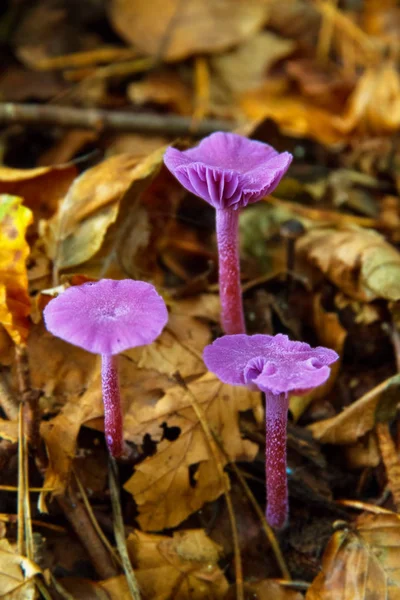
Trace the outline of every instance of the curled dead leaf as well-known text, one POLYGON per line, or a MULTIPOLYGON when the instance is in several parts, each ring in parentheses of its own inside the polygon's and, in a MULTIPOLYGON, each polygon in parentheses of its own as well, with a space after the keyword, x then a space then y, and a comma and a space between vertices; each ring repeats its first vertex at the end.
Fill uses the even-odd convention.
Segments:
POLYGON ((349 526, 334 533, 325 551, 322 561, 322 571, 313 582, 306 595, 306 600, 336 600, 340 598, 344 600, 368 600, 384 598, 388 600, 398 600, 400 584, 400 519, 395 513, 386 515, 363 514, 357 519, 354 527, 349 526))
POLYGON ((111 224, 117 219, 120 201, 136 181, 139 184, 156 173, 162 163, 162 159, 165 147, 159 149, 142 160, 128 154, 115 155, 86 171, 78 178, 74 182, 65 197, 56 215, 48 224, 44 239, 49 256, 53 259, 56 270, 73 266, 83 263, 93 256, 101 247, 106 233, 111 224))
POLYGON ((343 445, 354 443, 362 436, 371 430, 374 426, 376 422, 389 420, 395 413, 398 402, 398 388, 400 384, 400 375, 395 375, 377 386, 371 390, 337 415, 331 418, 317 422, 309 426, 313 434, 314 438, 323 443, 343 445))
POLYGON ((369 301, 379 298, 394 301, 400 299, 400 253, 379 234, 372 230, 367 230, 355 227, 348 227, 338 230, 317 228, 307 232, 296 244, 296 251, 299 257, 304 259, 322 271, 336 286, 353 299, 364 301, 369 301))

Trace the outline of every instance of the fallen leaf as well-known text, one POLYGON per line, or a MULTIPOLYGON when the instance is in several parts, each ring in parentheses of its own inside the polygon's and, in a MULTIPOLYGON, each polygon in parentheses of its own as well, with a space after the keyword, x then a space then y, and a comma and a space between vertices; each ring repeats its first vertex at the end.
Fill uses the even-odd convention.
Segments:
POLYGON ((400 375, 395 375, 368 392, 340 413, 334 417, 317 422, 307 427, 312 431, 314 438, 323 443, 339 445, 343 445, 354 443, 362 436, 371 430, 378 421, 388 421, 395 413, 398 402, 398 388, 400 384, 400 375))
POLYGON ((111 224, 117 219, 120 201, 128 191, 132 192, 132 202, 136 197, 131 188, 135 182, 140 186, 148 177, 152 177, 162 163, 162 158, 165 148, 161 148, 156 151, 141 161, 127 154, 113 156, 103 161, 98 165, 84 172, 80 177, 75 180, 61 204, 56 216, 49 222, 44 238, 49 256, 53 259, 56 270, 78 265, 88 260, 100 249, 107 231, 111 224))
POLYGON ((27 558, 16 553, 14 549, 6 539, 0 539, 0 583, 1 597, 10 600, 34 600, 36 597, 36 586, 34 580, 34 576, 41 573, 40 568, 27 558))
POLYGON ((172 71, 160 72, 151 73, 141 81, 129 84, 127 91, 128 96, 132 103, 137 105, 152 104, 156 104, 171 110, 177 114, 186 115, 191 115, 193 111, 193 107, 192 92, 189 86, 185 84, 178 74, 172 71))
POLYGON ((28 280, 26 266, 26 261, 29 255, 30 249, 25 237, 28 226, 32 223, 32 212, 22 204, 22 198, 6 195, 0 195, 0 322, 5 328, 16 344, 26 343, 29 329, 29 322, 28 317, 31 310, 30 300, 28 292, 28 280))
POLYGON ((133 3, 128 0, 112 0, 110 8, 111 21, 115 29, 127 42, 131 43, 147 54, 158 56, 165 60, 179 60, 195 53, 220 51, 242 41, 261 29, 268 17, 268 0, 219 0, 217 4, 209 0, 187 0, 183 3, 179 0, 156 0, 150 4, 144 0, 138 0, 133 3))
POLYGON ((40 167, 29 169, 18 169, 2 166, 0 168, 0 194, 8 194, 23 197, 25 205, 33 211, 36 220, 43 218, 49 218, 56 210, 61 199, 67 191, 72 182, 76 176, 77 170, 75 166, 70 164, 65 165, 40 167))
POLYGON ((364 134, 381 135, 397 131, 400 124, 400 79, 397 68, 392 60, 387 60, 369 68, 362 74, 353 93, 349 99, 347 107, 343 115, 334 118, 334 123, 337 128, 345 133, 356 130, 364 134))
POLYGON ((170 314, 168 323, 162 334, 153 344, 132 349, 124 352, 125 356, 129 358, 141 369, 150 369, 171 376, 177 371, 184 377, 203 374, 206 370, 202 355, 203 348, 210 342, 211 336, 209 328, 197 319, 180 313, 180 302, 170 314))
POLYGON ((322 571, 313 582, 306 595, 306 600, 336 600, 340 598, 344 600, 370 600, 375 599, 398 600, 400 596, 400 519, 396 514, 382 515, 376 515, 363 513, 356 521, 354 527, 350 526, 335 532, 327 546, 322 561, 322 571))
POLYGON ((376 434, 380 452, 386 473, 388 487, 392 495, 394 504, 398 512, 400 508, 400 463, 397 448, 391 434, 390 428, 388 423, 380 422, 376 424, 376 434))
POLYGON ((148 534, 138 531, 130 534, 127 541, 128 550, 132 562, 136 567, 135 572, 139 586, 144 596, 156 600, 168 600, 172 597, 176 600, 202 600, 206 598, 210 600, 222 600, 225 596, 229 586, 225 577, 218 565, 222 549, 206 535, 204 530, 199 530, 176 531, 172 537, 148 534))
POLYGON ((341 290, 353 299, 364 301, 371 301, 380 298, 393 301, 400 299, 400 254, 397 249, 392 246, 377 232, 354 227, 348 227, 337 230, 317 228, 309 231, 297 241, 296 250, 299 257, 304 259, 316 267, 341 290))
POLYGON ((263 31, 248 39, 235 48, 225 53, 212 56, 210 60, 212 79, 213 94, 218 98, 225 97, 225 101, 233 101, 236 95, 261 85, 270 69, 275 63, 291 54, 296 48, 296 42, 281 37, 270 31, 263 31))
MULTIPOLYGON (((175 441, 170 441, 167 436, 157 446, 157 452, 136 466, 134 475, 125 483, 125 489, 133 495, 139 509, 138 521, 143 529, 153 531, 176 526, 192 513, 202 507, 204 503, 214 500, 224 492, 224 485, 200 423, 192 407, 191 395, 177 386, 168 390, 155 406, 140 407, 135 415, 138 425, 134 427, 126 425, 131 440, 138 442, 147 434, 159 437, 164 424, 174 433, 175 441)), ((189 387, 204 411, 209 427, 220 439, 230 460, 253 460, 257 450, 256 445, 249 441, 242 439, 238 424, 238 412, 257 408, 260 403, 260 395, 245 388, 231 386, 223 384, 208 372, 199 379, 191 383, 189 387)), ((220 458, 222 464, 226 464, 226 458, 221 453, 220 458)))
POLYGON ((246 117, 257 121, 270 118, 278 124, 283 133, 296 137, 310 137, 328 146, 337 144, 346 140, 346 136, 335 127, 332 114, 327 110, 315 105, 307 99, 289 92, 287 84, 282 86, 276 90, 272 87, 271 83, 267 82, 255 90, 250 90, 242 94, 240 100, 240 106, 246 117))

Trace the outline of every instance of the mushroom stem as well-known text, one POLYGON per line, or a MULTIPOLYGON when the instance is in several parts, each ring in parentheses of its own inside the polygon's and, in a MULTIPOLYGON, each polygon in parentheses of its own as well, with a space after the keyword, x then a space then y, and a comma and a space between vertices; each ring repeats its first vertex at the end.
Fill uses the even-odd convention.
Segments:
POLYGON ((288 492, 286 468, 287 414, 288 416, 289 399, 287 393, 275 394, 265 390, 266 400, 266 471, 267 493, 267 503, 266 516, 267 520, 272 527, 279 529, 285 526, 288 516, 288 492))
POLYGON ((123 454, 124 449, 123 430, 123 423, 120 396, 118 371, 117 356, 102 354, 102 367, 101 371, 102 381, 102 388, 104 408, 104 428, 107 445, 112 456, 119 457, 123 454))
POLYGON ((223 329, 226 334, 236 334, 245 333, 245 328, 240 281, 239 247, 238 238, 239 216, 239 211, 231 208, 216 210, 216 230, 219 260, 219 285, 221 305, 221 320, 223 329))

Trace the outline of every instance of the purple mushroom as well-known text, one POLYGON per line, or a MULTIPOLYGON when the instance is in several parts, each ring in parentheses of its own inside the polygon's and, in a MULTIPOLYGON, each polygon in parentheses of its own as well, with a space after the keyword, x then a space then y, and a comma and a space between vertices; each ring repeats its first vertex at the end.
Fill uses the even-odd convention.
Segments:
POLYGON ((255 335, 249 336, 241 334, 221 337, 204 349, 204 360, 208 369, 217 375, 220 380, 228 384, 249 386, 253 389, 257 388, 266 394, 266 441, 267 521, 275 528, 281 528, 286 524, 288 513, 288 496, 286 470, 286 435, 289 394, 293 392, 304 392, 320 385, 328 379, 330 372, 329 365, 339 359, 335 351, 323 347, 311 348, 307 343, 290 341, 286 335, 255 335))
POLYGON ((150 344, 158 337, 168 320, 168 313, 164 301, 151 284, 141 281, 103 279, 97 282, 91 282, 69 288, 59 296, 51 300, 44 310, 45 327, 52 333, 62 339, 95 354, 100 354, 102 358, 102 385, 104 408, 104 422, 105 436, 110 453, 115 457, 121 456, 124 452, 123 428, 118 375, 117 354, 133 347, 150 344))
POLYGON ((292 155, 286 152, 280 154, 269 145, 248 139, 237 134, 217 132, 202 140, 198 146, 183 152, 171 147, 167 149, 164 159, 166 166, 184 187, 210 204, 216 209, 216 227, 219 261, 219 275, 221 306, 222 313, 221 318, 223 328, 226 334, 245 333, 245 327, 241 294, 238 237, 239 209, 256 202, 276 188, 291 163, 292 155))

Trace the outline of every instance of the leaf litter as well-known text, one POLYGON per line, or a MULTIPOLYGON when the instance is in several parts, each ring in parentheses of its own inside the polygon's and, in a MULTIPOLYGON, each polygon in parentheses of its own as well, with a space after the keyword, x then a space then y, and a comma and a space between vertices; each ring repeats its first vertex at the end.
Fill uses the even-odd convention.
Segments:
POLYGON ((350 598, 373 600, 399 598, 400 486, 398 393, 399 261, 398 143, 400 87, 397 45, 400 10, 396 2, 349 3, 263 0, 210 2, 94 2, 71 9, 69 3, 40 1, 32 8, 7 6, 2 13, 2 42, 7 49, 0 81, 2 123, 0 181, 0 446, 1 482, 0 595, 17 600, 36 597, 112 598, 277 598, 284 600, 350 598), (292 338, 334 349, 340 357, 323 387, 290 399, 288 471, 291 510, 288 529, 276 535, 261 518, 265 510, 263 397, 257 392, 222 384, 204 368, 203 349, 220 335, 214 215, 210 208, 180 187, 162 164, 166 146, 193 147, 203 124, 212 128, 218 118, 226 127, 295 154, 289 174, 266 202, 244 209, 240 219, 242 282, 248 333, 287 334, 292 338), (167 328, 151 346, 125 351, 119 359, 125 437, 132 452, 118 467, 119 478, 108 481, 99 359, 48 334, 41 313, 50 299, 68 287, 105 277, 142 279, 156 285, 171 313, 167 328), (78 123, 71 122, 67 108, 100 109, 115 115, 126 111, 148 124, 137 130, 105 130, 101 120, 88 132, 89 113, 78 123), (39 444, 21 435, 21 425, 28 434, 34 426, 40 429, 39 444), (48 121, 47 107, 56 108, 58 121, 48 121), (37 424, 27 417, 38 413, 37 424))

